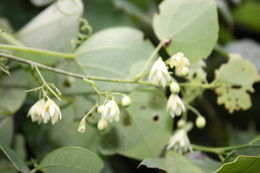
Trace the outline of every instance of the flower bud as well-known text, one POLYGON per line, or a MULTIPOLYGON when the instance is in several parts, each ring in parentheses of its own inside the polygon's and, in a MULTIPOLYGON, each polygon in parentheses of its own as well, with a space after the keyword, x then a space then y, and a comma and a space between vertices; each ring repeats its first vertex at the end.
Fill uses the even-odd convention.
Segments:
POLYGON ((184 77, 186 77, 189 73, 189 68, 185 66, 184 67, 178 68, 176 68, 175 72, 177 76, 184 77))
POLYGON ((125 97, 124 95, 121 101, 122 106, 127 107, 132 103, 130 102, 132 102, 130 97, 125 95, 125 97))
POLYGON ((186 121, 182 119, 177 122, 177 127, 180 128, 184 127, 186 125, 186 121))
POLYGON ((196 119, 196 126, 199 128, 204 128, 206 124, 206 121, 204 117, 200 116, 196 119))
POLYGON ((84 133, 86 128, 85 123, 86 123, 84 117, 80 122, 80 124, 78 128, 78 132, 83 133, 84 133))
POLYGON ((176 94, 178 94, 180 92, 180 88, 179 84, 175 81, 172 81, 170 85, 170 87, 171 93, 176 94))
POLYGON ((99 130, 103 131, 103 130, 107 129, 108 126, 108 122, 105 118, 101 118, 98 122, 97 126, 99 130))

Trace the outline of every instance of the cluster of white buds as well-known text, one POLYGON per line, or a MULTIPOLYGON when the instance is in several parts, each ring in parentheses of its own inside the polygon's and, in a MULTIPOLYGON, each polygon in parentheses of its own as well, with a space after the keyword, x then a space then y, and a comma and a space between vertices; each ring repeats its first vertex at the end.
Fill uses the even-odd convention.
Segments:
POLYGON ((170 139, 169 141, 166 149, 168 150, 172 149, 179 153, 180 154, 186 153, 187 152, 191 152, 192 150, 191 144, 187 135, 187 132, 183 129, 179 129, 181 130, 177 130, 170 139))
POLYGON ((119 121, 120 117, 120 111, 118 106, 115 100, 113 99, 111 100, 110 100, 104 104, 98 107, 98 113, 101 114, 101 118, 98 123, 98 128, 99 130, 103 130, 107 128, 109 122, 111 123, 115 121, 119 121))
POLYGON ((41 99, 34 104, 30 109, 27 116, 30 116, 33 122, 38 122, 39 124, 43 122, 44 123, 46 124, 47 123, 51 120, 52 124, 54 124, 62 118, 61 112, 59 107, 54 101, 49 98, 48 98, 46 102, 45 99, 41 99))
POLYGON ((171 78, 172 80, 170 73, 169 75, 168 69, 161 57, 159 57, 154 63, 150 71, 149 78, 150 81, 155 85, 164 87, 168 84, 167 83, 171 81, 171 78))
POLYGON ((190 63, 188 59, 189 58, 186 58, 182 52, 180 52, 174 55, 170 58, 169 57, 169 61, 168 59, 167 62, 171 68, 175 68, 175 74, 178 76, 184 77, 188 75, 189 71, 188 65, 189 67, 190 63))

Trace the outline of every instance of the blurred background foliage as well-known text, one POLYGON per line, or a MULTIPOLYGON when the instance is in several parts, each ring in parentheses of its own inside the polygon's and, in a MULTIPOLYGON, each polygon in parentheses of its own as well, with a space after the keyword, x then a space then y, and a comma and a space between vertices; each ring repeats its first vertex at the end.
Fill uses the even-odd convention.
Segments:
MULTIPOLYGON (((202 115, 206 115, 207 125, 203 130, 199 129, 194 129, 189 135, 193 143, 210 146, 223 146, 241 144, 246 142, 255 137, 260 129, 260 118, 259 114, 260 110, 260 84, 258 83, 254 85, 255 92, 251 95, 252 103, 252 107, 245 111, 238 111, 231 115, 228 112, 223 106, 218 106, 216 102, 217 98, 216 94, 212 91, 207 91, 198 98, 194 106, 199 109, 202 115)), ((87 145, 91 151, 96 151, 95 144, 95 140, 101 140, 94 136, 84 138, 76 132, 77 127, 77 123, 67 127, 65 122, 56 126, 66 126, 69 130, 55 133, 48 133, 49 127, 39 126, 33 123, 24 116, 32 103, 31 99, 26 101, 19 111, 15 113, 14 122, 10 116, 4 117, 0 116, 0 141, 7 145, 11 144, 16 151, 24 158, 41 158, 47 152, 63 145, 76 145, 83 146, 87 145), (65 139, 61 137, 64 132, 71 139, 65 139), (3 128, 5 133, 2 133, 3 128)), ((240 53, 244 58, 248 59, 256 65, 260 72, 260 1, 256 0, 216 0, 218 5, 219 19, 220 28, 218 41, 227 51, 231 52, 240 53)), ((113 26, 128 26, 140 29, 145 33, 145 38, 149 38, 155 44, 158 42, 151 28, 151 23, 154 13, 158 12, 157 6, 162 0, 83 0, 85 5, 83 17, 86 18, 92 27, 94 32, 113 26)), ((11 32, 15 32, 19 30, 35 16, 45 9, 54 0, 0 0, 0 26, 11 32)), ((140 172, 159 172, 161 171, 148 169, 142 166, 137 169, 139 161, 118 155, 114 155, 108 159, 104 172, 109 173, 121 173, 123 169, 125 173, 140 172)), ((206 69, 208 81, 213 81, 215 69, 227 60, 214 51, 206 61, 206 69)), ((0 165, 0 172, 8 172, 8 168, 4 171, 8 164, 1 154, 0 165)), ((259 154, 259 150, 252 150, 249 149, 240 151, 246 155, 254 154, 259 154)), ((23 93, 24 84, 19 80, 20 89, 16 92, 23 93)), ((45 75, 49 81, 55 80, 46 71, 45 75)), ((74 121, 65 115, 63 121, 68 122, 74 121)), ((69 111, 65 114, 72 114, 69 106, 65 108, 69 111)), ((85 105, 78 105, 77 111, 81 109, 85 105)), ((87 132, 91 131, 93 127, 89 126, 87 132)), ((191 115, 190 117, 194 122, 195 116, 191 115)), ((20 95, 19 98, 22 98, 26 96, 20 95)), ((160 52, 162 55, 166 52, 160 52)), ((10 115, 14 112, 10 111, 10 115)), ((59 129, 59 127, 51 127, 59 129)), ((20 107, 19 102, 17 106, 20 107)))

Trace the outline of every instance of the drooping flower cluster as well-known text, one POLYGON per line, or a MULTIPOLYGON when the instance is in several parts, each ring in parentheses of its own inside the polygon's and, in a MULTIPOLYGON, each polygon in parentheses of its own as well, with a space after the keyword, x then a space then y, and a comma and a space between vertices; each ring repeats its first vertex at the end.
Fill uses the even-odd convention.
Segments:
POLYGON ((167 62, 171 68, 175 68, 175 73, 177 76, 181 76, 182 77, 187 76, 189 72, 189 68, 188 67, 190 64, 189 60, 186 58, 182 52, 180 52, 174 55, 170 58, 167 61, 167 62))
POLYGON ((49 98, 48 98, 46 102, 45 99, 41 99, 34 104, 30 109, 27 116, 30 116, 33 122, 44 123, 46 124, 47 123, 50 121, 54 124, 62 118, 61 112, 59 107, 54 101, 49 98))
POLYGON ((179 129, 181 130, 176 131, 170 139, 167 146, 167 150, 173 149, 174 150, 180 154, 188 152, 191 152, 192 150, 192 149, 189 139, 187 135, 187 132, 183 129, 179 129))
POLYGON ((103 130, 107 128, 108 124, 108 122, 113 123, 111 122, 117 121, 115 122, 119 121, 120 117, 120 111, 118 106, 115 100, 113 99, 111 100, 110 100, 104 104, 98 107, 98 113, 102 114, 101 115, 101 117, 98 123, 98 128, 99 130, 103 130))
MULTIPOLYGON (((154 63, 150 71, 149 79, 153 84, 164 87, 170 82, 170 90, 172 94, 170 96, 168 100, 167 106, 167 110, 170 114, 173 117, 182 115, 180 114, 185 111, 185 108, 183 103, 181 99, 178 95, 180 91, 180 87, 176 80, 172 78, 164 61, 163 61, 161 57, 159 57, 154 63)), ((175 68, 175 71, 176 75, 183 76, 187 76, 189 72, 188 66, 190 65, 189 60, 185 57, 183 53, 178 53, 169 58, 166 63, 172 68, 175 68)))
POLYGON ((155 85, 165 87, 167 83, 171 81, 171 77, 168 71, 167 67, 161 57, 159 57, 154 63, 150 71, 149 78, 150 81, 155 85))

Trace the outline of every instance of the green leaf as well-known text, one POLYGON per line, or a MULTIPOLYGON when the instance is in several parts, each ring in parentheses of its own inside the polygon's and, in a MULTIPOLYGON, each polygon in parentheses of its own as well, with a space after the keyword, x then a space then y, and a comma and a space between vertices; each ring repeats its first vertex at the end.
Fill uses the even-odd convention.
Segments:
MULTIPOLYGON (((90 122, 87 122, 86 127, 86 132, 82 134, 77 131, 79 124, 79 118, 85 115, 85 113, 82 113, 80 109, 78 111, 76 105, 78 105, 78 102, 75 102, 74 104, 62 110, 63 117, 62 121, 61 121, 54 126, 50 125, 48 129, 48 140, 49 140, 51 144, 57 144, 54 146, 58 147, 65 146, 78 146, 86 148, 91 151, 97 153, 99 153, 98 152, 100 148, 100 137, 99 132, 95 126, 92 126, 90 122)), ((82 102, 86 104, 86 101, 82 102)), ((79 108, 83 108, 83 106, 79 108)), ((88 110, 85 111, 89 111, 89 108, 88 110)))
POLYGON ((260 156, 246 156, 240 155, 240 157, 239 155, 235 161, 223 164, 219 170, 218 169, 217 173, 255 173, 259 171, 260 167, 260 156))
POLYGON ((12 163, 17 170, 23 173, 29 173, 30 171, 26 164, 25 163, 20 157, 20 156, 15 153, 12 149, 6 146, 2 145, 0 145, 0 147, 3 152, 12 163))
POLYGON ((166 39, 171 39, 171 44, 167 48, 168 53, 172 55, 178 52, 182 52, 189 58, 191 62, 195 62, 203 58, 205 58, 210 54, 214 47, 216 43, 218 36, 218 26, 217 9, 216 5, 215 0, 195 0, 164 0, 160 5, 160 10, 159 15, 155 15, 153 22, 153 27, 156 34, 158 38, 162 41, 166 39))
MULTIPOLYGON (((120 78, 120 79, 130 77, 128 76, 129 70, 134 63, 141 61, 144 63, 148 58, 154 49, 151 43, 143 40, 143 34, 139 31, 135 29, 124 27, 115 27, 117 28, 112 28, 101 31, 95 34, 82 44, 76 52, 77 56, 77 60, 79 65, 85 73, 86 75, 90 75, 99 77, 120 78)), ((102 89, 110 89, 116 87, 120 87, 119 85, 115 86, 115 84, 101 82, 97 82, 98 86, 102 89)), ((140 72, 136 70, 136 73, 131 75, 136 75, 140 72)), ((122 86, 121 88, 126 89, 122 86)), ((132 78, 135 76, 131 76, 132 78)))
POLYGON ((143 161, 140 165, 144 165, 150 168, 155 168, 163 170, 169 173, 209 173, 215 171, 218 167, 219 164, 217 162, 213 161, 205 156, 200 154, 199 155, 192 153, 190 154, 186 157, 182 155, 180 155, 172 151, 169 151, 166 156, 165 158, 161 158, 147 159, 143 161), (196 157, 193 156, 196 155, 196 157))
POLYGON ((16 169, 15 169, 11 163, 7 160, 1 158, 0 161, 0 172, 3 173, 17 173, 16 169))
POLYGON ((27 85, 27 80, 25 76, 25 74, 23 70, 18 70, 11 72, 11 76, 4 75, 0 76, 1 77, 0 84, 0 96, 1 100, 0 105, 0 115, 11 115, 15 113, 21 106, 23 103, 26 96, 25 90, 27 85))
POLYGON ((0 116, 0 144, 2 144, 8 146, 10 145, 13 135, 13 121, 12 117, 8 116, 3 116, 5 117, 0 116))
POLYGON ((260 32, 260 21, 258 17, 259 12, 260 8, 260 3, 256 1, 250 1, 243 3, 243 5, 238 6, 234 11, 234 18, 236 23, 241 24, 255 31, 260 32))
POLYGON ((257 67, 259 75, 260 73, 260 46, 256 41, 249 39, 243 39, 241 40, 237 40, 228 44, 226 48, 229 52, 234 53, 240 54, 242 57, 248 60, 253 63, 257 67))
MULTIPOLYGON (((81 0, 60 0, 55 3, 46 9, 37 16, 20 30, 17 34, 18 39, 27 46, 43 49, 68 53, 72 52, 73 50, 72 40, 76 39, 78 31, 78 27, 79 23, 78 20, 82 14, 83 10, 83 6, 81 0)), ((27 53, 22 52, 17 53, 24 58, 33 60, 42 63, 47 64, 51 64, 57 60, 53 57, 44 55, 40 55, 36 53, 27 53)))
POLYGON ((221 85, 214 90, 219 95, 217 100, 218 104, 224 104, 225 108, 231 113, 237 110, 245 110, 251 107, 251 103, 250 96, 248 92, 254 92, 252 85, 259 80, 259 76, 256 68, 253 64, 248 61, 244 59, 239 55, 235 54, 231 54, 228 62, 220 67, 215 73, 216 77, 216 81, 221 85), (234 75, 238 73, 240 75, 234 75))
POLYGON ((73 172, 80 173, 100 173, 104 165, 103 162, 98 156, 91 152, 83 148, 79 147, 64 147, 55 150, 47 154, 44 158, 40 163, 40 168, 47 170, 48 173, 69 173, 73 172))
POLYGON ((132 99, 132 103, 129 108, 126 109, 126 113, 121 116, 120 123, 115 123, 107 133, 105 133, 102 139, 103 145, 102 154, 112 154, 116 152, 125 156, 141 160, 146 158, 159 156, 169 139, 171 134, 172 118, 165 112, 166 99, 163 93, 157 90, 150 89, 141 89, 133 92, 129 95, 132 99))

